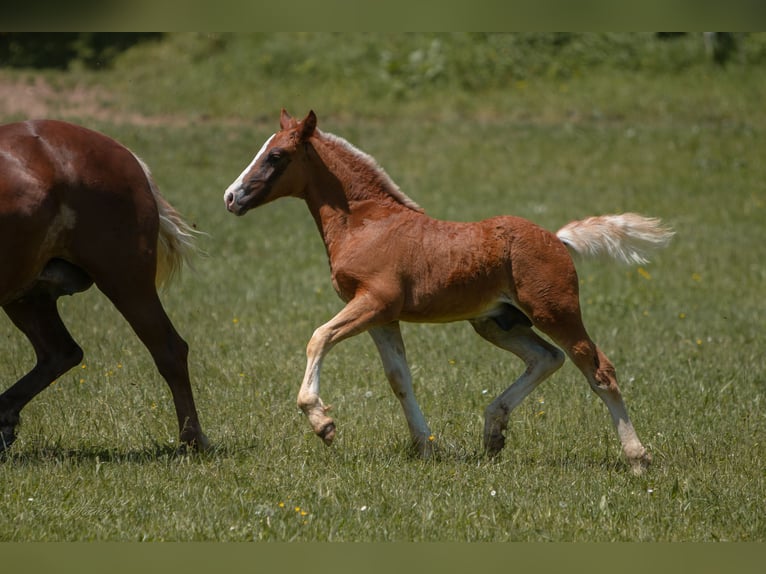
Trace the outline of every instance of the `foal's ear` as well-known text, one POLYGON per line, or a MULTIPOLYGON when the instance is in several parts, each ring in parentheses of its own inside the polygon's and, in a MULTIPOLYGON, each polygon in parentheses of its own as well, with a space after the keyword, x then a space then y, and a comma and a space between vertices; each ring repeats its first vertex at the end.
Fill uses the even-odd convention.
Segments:
POLYGON ((301 123, 301 139, 305 140, 312 136, 315 130, 317 122, 316 116, 313 110, 311 110, 301 123))
POLYGON ((280 120, 280 128, 283 130, 287 129, 295 123, 293 119, 287 111, 283 108, 281 111, 280 120))

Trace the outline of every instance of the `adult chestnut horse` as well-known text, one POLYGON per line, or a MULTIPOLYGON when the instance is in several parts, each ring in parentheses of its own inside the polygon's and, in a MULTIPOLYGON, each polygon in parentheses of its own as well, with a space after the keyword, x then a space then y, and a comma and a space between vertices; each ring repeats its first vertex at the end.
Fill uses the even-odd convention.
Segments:
POLYGON ((433 436, 415 399, 398 321, 441 322, 468 320, 480 336, 522 358, 527 370, 485 409, 484 448, 491 455, 503 449, 510 412, 539 384, 563 364, 564 353, 537 334, 534 328, 545 334, 572 359, 609 410, 624 452, 635 472, 641 472, 651 459, 634 430, 617 384, 614 367, 589 336, 581 320, 577 275, 568 248, 584 254, 604 253, 629 262, 642 262, 648 250, 665 245, 673 233, 661 227, 658 220, 631 214, 596 217, 570 223, 555 234, 519 217, 501 216, 474 223, 449 222, 429 218, 418 205, 402 193, 375 160, 341 138, 319 130, 314 112, 298 122, 282 109, 281 130, 268 139, 247 168, 224 192, 226 209, 237 215, 286 195, 304 199, 315 220, 327 250, 334 288, 347 305, 333 319, 316 329, 307 347, 307 367, 297 400, 315 432, 329 445, 335 436, 335 425, 319 395, 321 363, 329 350, 339 341, 368 330, 377 346, 390 385, 402 405, 414 444, 425 457, 431 453, 433 436))
POLYGON ((145 164, 124 146, 99 133, 61 121, 39 120, 0 125, 0 305, 33 346, 37 359, 35 367, 0 396, 0 452, 12 444, 22 408, 49 384, 81 361, 84 353, 70 335, 57 312, 57 297, 87 290, 93 283, 111 300, 149 350, 159 371, 169 384, 175 405, 182 443, 203 449, 207 443, 198 419, 187 369, 188 346, 172 326, 154 287, 172 276, 193 248, 191 229, 159 193, 145 164))

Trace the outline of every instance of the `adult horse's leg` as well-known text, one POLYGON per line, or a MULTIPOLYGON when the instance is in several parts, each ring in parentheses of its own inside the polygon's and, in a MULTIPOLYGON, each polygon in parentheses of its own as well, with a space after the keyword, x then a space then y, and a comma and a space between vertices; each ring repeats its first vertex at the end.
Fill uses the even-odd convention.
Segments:
POLYGON ((0 397, 0 451, 10 446, 15 439, 15 428, 19 421, 19 413, 27 403, 57 378, 81 362, 83 355, 82 350, 72 338, 59 316, 56 304, 56 296, 46 291, 42 290, 5 305, 3 308, 11 320, 25 335, 32 345, 36 354, 36 364, 33 369, 3 393, 0 397))
POLYGON ((403 409, 414 445, 422 457, 426 458, 433 454, 433 446, 431 432, 415 398, 413 389, 411 373, 407 362, 405 349, 401 334, 399 323, 394 322, 387 325, 371 328, 369 332, 373 339, 379 352, 387 379, 394 393, 399 400, 403 409))
POLYGON ((507 427, 511 411, 544 380, 561 367, 564 361, 564 353, 540 337, 526 324, 520 322, 500 321, 493 319, 479 319, 470 321, 477 333, 500 348, 510 351, 522 359, 526 366, 525 372, 511 385, 491 402, 485 410, 484 447, 488 454, 495 455, 501 451, 505 443, 504 431, 507 427))
POLYGON ((102 283, 96 278, 97 285, 103 291, 129 323, 139 338, 148 349, 158 370, 168 384, 171 391, 178 420, 179 434, 182 443, 194 449, 203 450, 208 447, 208 440, 202 431, 195 405, 188 370, 188 346, 175 329, 161 304, 155 288, 148 275, 139 277, 124 278, 124 282, 111 281, 102 283))
POLYGON ((360 333, 376 325, 384 324, 391 321, 382 318, 384 307, 370 294, 354 298, 332 319, 315 330, 307 346, 307 362, 306 369, 297 400, 298 406, 307 416, 314 432, 328 445, 332 444, 336 431, 334 420, 325 414, 330 410, 330 406, 325 406, 319 395, 321 366, 324 358, 334 345, 344 339, 360 333))

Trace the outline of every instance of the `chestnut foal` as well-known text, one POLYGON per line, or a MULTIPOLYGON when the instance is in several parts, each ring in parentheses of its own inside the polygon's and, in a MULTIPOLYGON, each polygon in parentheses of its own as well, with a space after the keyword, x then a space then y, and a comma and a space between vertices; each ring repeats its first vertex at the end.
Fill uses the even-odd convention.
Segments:
POLYGON ((519 356, 527 367, 524 373, 485 409, 484 448, 491 456, 503 449, 510 412, 538 385, 561 366, 567 354, 609 410, 625 456, 635 471, 640 473, 651 458, 635 432, 617 384, 614 367, 590 337, 582 323, 575 266, 567 248, 582 254, 605 254, 630 263, 643 262, 647 253, 666 244, 673 234, 656 220, 633 214, 601 216, 570 223, 554 234, 520 217, 501 216, 474 223, 443 221, 428 217, 416 203, 404 195, 374 159, 341 138, 318 130, 313 111, 299 122, 282 109, 279 131, 268 139, 246 169, 224 192, 225 207, 236 216, 286 195, 305 200, 326 246, 334 288, 346 305, 333 319, 316 329, 307 346, 307 366, 297 401, 317 435, 330 445, 337 429, 319 395, 321 364, 328 351, 341 340, 368 331, 378 348, 388 381, 403 408, 413 442, 423 457, 431 454, 433 436, 415 398, 399 325, 400 321, 439 323, 466 319, 484 339, 519 356), (538 336, 535 329, 547 335, 557 346, 538 336))

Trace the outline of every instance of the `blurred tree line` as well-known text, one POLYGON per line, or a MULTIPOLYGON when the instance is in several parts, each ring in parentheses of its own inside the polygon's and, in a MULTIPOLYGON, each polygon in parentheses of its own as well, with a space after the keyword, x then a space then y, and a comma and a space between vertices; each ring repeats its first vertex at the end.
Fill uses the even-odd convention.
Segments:
POLYGON ((0 67, 68 69, 75 61, 91 69, 108 67, 115 56, 121 52, 140 42, 161 37, 160 33, 141 32, 131 33, 97 33, 91 32, 73 33, 20 33, 0 32, 0 67))
MULTIPOLYGON (((436 77, 450 67, 464 67, 475 75, 477 64, 488 63, 485 67, 488 73, 494 76, 510 67, 532 70, 548 70, 580 64, 590 64, 608 61, 627 68, 650 65, 652 58, 672 60, 666 66, 682 66, 701 58, 722 66, 733 61, 752 63, 766 61, 766 35, 718 32, 694 33, 660 32, 653 34, 587 34, 579 33, 405 34, 398 39, 405 44, 420 44, 421 48, 411 51, 403 61, 394 50, 386 50, 385 36, 381 41, 387 74, 407 76, 408 72, 418 79, 436 77), (495 65, 489 65, 493 58, 499 59, 495 65), (673 44, 678 47, 674 51, 668 47, 673 44), (453 47, 450 53, 447 44, 453 47)), ((0 67, 67 69, 76 64, 91 69, 108 68, 117 55, 138 43, 162 39, 163 33, 107 33, 93 32, 71 33, 16 33, 0 32, 0 67)), ((293 36, 285 41, 296 52, 301 52, 300 37, 293 36)), ((216 42, 217 50, 232 40, 221 37, 216 42)), ((284 52, 284 44, 279 49, 284 52)))

